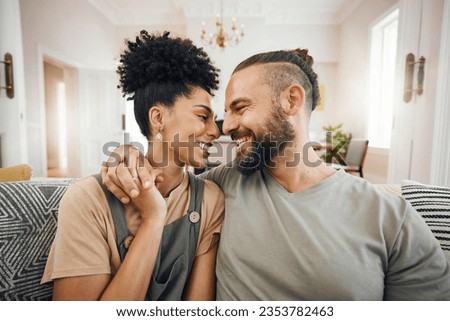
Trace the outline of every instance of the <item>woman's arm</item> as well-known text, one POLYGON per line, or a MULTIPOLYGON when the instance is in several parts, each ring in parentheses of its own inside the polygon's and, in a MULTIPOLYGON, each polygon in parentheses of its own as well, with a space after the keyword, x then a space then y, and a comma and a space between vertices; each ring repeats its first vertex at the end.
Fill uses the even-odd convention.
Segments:
POLYGON ((153 188, 149 190, 145 190, 140 186, 141 192, 139 197, 133 199, 133 205, 139 210, 142 220, 139 228, 130 246, 126 256, 113 278, 107 274, 61 278, 54 281, 53 300, 144 300, 153 270, 154 265, 158 251, 166 218, 167 210, 165 201, 157 189, 153 188))
POLYGON ((184 300, 195 300, 199 301, 204 300, 215 300, 216 280, 215 270, 216 262, 216 258, 218 246, 218 241, 207 252, 196 257, 194 261, 191 273, 184 295, 184 300))
POLYGON ((132 242, 124 260, 113 278, 109 275, 97 275, 63 278, 54 280, 53 299, 56 300, 144 300, 153 270, 154 265, 158 251, 164 224, 164 220, 156 221, 145 220, 141 225, 132 242))
POLYGON ((153 270, 160 243, 165 220, 144 220, 141 225, 132 242, 125 258, 116 274, 107 287, 101 296, 101 300, 144 300, 153 270))
POLYGON ((69 300, 80 301, 84 300, 89 301, 94 301, 99 300, 103 291, 110 281, 110 274, 102 274, 100 275, 94 275, 71 277, 67 277, 56 279, 54 280, 53 289, 53 300, 69 300))

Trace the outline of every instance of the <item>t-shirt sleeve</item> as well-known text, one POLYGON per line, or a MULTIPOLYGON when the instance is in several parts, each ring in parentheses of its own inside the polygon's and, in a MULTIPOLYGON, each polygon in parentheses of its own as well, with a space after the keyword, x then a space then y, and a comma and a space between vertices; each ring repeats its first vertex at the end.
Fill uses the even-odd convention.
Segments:
POLYGON ((111 251, 107 241, 107 222, 108 212, 106 197, 102 200, 103 192, 94 179, 90 180, 85 179, 70 186, 62 198, 59 209, 57 231, 49 255, 42 280, 43 283, 59 278, 75 276, 102 274, 107 274, 111 273, 111 266, 110 261, 111 251))
POLYGON ((218 185, 221 189, 225 189, 224 188, 225 181, 227 177, 227 173, 232 167, 232 163, 226 163, 228 164, 223 164, 219 166, 206 171, 198 176, 206 180, 210 180, 211 181, 218 185))
POLYGON ((439 243, 423 219, 411 206, 407 206, 404 221, 389 256, 389 269, 386 274, 385 289, 384 300, 450 300, 450 264, 441 248, 439 243))
POLYGON ((204 254, 215 244, 219 241, 219 237, 224 217, 224 195, 221 189, 211 181, 205 180, 205 185, 202 203, 202 214, 203 228, 200 232, 198 245, 196 255, 197 256, 204 254))

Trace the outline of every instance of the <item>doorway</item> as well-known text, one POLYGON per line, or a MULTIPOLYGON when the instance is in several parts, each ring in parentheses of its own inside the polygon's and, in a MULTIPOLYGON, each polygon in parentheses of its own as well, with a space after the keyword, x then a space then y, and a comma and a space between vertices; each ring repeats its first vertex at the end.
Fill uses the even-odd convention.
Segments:
POLYGON ((44 58, 44 68, 45 108, 46 144, 47 173, 47 177, 71 177, 75 175, 79 172, 79 167, 73 160, 74 147, 77 146, 78 137, 74 136, 77 132, 76 128, 77 118, 76 104, 73 102, 76 98, 76 91, 74 77, 76 69, 69 66, 55 62, 49 59, 44 58))

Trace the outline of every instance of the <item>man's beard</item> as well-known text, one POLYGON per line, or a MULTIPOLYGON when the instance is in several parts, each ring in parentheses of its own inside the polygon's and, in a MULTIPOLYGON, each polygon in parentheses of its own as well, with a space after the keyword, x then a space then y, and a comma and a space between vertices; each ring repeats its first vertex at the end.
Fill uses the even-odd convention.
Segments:
MULTIPOLYGON (((275 103, 272 113, 267 118, 265 123, 258 134, 252 133, 253 138, 251 144, 243 143, 243 149, 245 149, 245 154, 242 150, 233 161, 233 165, 239 172, 245 176, 249 176, 266 167, 274 165, 274 159, 282 153, 289 142, 292 142, 295 136, 295 131, 292 125, 288 120, 279 103, 275 103)), ((234 133, 232 136, 242 136, 234 133)))

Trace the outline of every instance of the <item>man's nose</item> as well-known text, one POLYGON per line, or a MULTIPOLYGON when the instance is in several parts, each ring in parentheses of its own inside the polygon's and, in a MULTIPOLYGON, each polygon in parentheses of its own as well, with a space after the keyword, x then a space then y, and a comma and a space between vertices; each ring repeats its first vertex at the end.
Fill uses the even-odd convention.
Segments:
POLYGON ((237 118, 232 115, 229 114, 225 116, 222 128, 222 130, 224 133, 224 134, 228 135, 234 130, 238 128, 238 125, 237 118))

